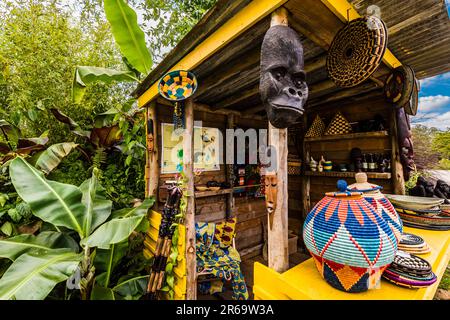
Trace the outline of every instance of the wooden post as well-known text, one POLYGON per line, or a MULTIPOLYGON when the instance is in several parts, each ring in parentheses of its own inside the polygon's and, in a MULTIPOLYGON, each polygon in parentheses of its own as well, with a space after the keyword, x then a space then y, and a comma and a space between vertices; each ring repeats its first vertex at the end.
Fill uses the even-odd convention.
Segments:
POLYGON ((394 194, 404 195, 406 191, 405 188, 405 182, 404 178, 403 167, 400 158, 400 151, 401 153, 400 147, 398 143, 398 134, 397 119, 396 112, 394 108, 392 108, 390 125, 391 145, 392 150, 391 151, 391 161, 392 179, 394 194))
POLYGON ((146 157, 147 161, 146 168, 146 193, 145 191, 146 197, 154 196, 158 197, 159 171, 158 142, 157 139, 157 121, 156 102, 154 101, 147 107, 146 114, 146 122, 147 148, 146 157), (153 126, 153 128, 148 128, 149 124, 153 126), (151 138, 149 135, 150 132, 153 133, 151 138))
MULTIPOLYGON (((270 223, 270 217, 268 217, 268 253, 269 267, 278 272, 285 272, 289 267, 288 240, 288 182, 287 167, 288 145, 288 134, 287 129, 278 129, 274 127, 269 123, 268 125, 269 131, 269 145, 273 146, 276 156, 277 167, 275 168, 275 172, 277 179, 277 201, 273 217, 273 224, 270 223)), ((286 9, 281 7, 272 14, 271 26, 288 24, 288 14, 286 9)), ((274 174, 272 172, 267 174, 274 174)))
MULTIPOLYGON (((302 175, 301 191, 302 219, 302 223, 304 222, 308 213, 311 208, 310 193, 310 176, 302 175)), ((306 144, 303 139, 302 148, 303 153, 302 170, 303 174, 308 169, 307 167, 309 163, 310 159, 310 144, 306 144)), ((303 129, 305 133, 308 129, 308 123, 307 119, 308 117, 305 113, 303 116, 303 129)), ((306 253, 306 247, 303 241, 301 241, 303 249, 306 253)), ((302 229, 300 234, 303 234, 303 224, 302 229)))
POLYGON ((194 141, 194 103, 191 98, 186 100, 185 107, 185 129, 183 135, 183 168, 187 181, 187 190, 184 191, 187 193, 187 206, 185 218, 186 236, 186 300, 193 300, 197 299, 196 266, 195 227, 195 208, 194 185, 194 175, 193 171, 194 161, 193 155, 194 141))
MULTIPOLYGON (((235 216, 234 209, 234 201, 233 192, 227 194, 226 218, 230 218, 235 216)), ((231 188, 233 188, 232 182, 230 178, 231 173, 232 175, 233 169, 233 165, 231 164, 226 164, 225 162, 226 174, 226 179, 228 183, 230 183, 231 188)), ((234 114, 229 114, 227 117, 227 129, 234 129, 234 114)), ((226 153, 225 155, 224 153, 223 158, 226 163, 226 153)), ((226 147, 224 144, 224 149, 226 152, 226 147)), ((224 136, 226 137, 226 133, 224 136)))

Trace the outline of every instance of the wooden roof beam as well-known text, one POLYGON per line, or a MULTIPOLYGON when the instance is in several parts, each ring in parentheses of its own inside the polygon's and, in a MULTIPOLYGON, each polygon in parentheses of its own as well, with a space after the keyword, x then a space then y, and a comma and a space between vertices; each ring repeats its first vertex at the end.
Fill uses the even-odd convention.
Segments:
MULTIPOLYGON (((266 16, 285 3, 288 0, 254 0, 232 17, 218 29, 180 60, 168 71, 179 70, 192 70, 221 49, 266 16)), ((154 99, 159 95, 158 88, 158 83, 156 80, 138 99, 138 105, 142 107, 154 99)))

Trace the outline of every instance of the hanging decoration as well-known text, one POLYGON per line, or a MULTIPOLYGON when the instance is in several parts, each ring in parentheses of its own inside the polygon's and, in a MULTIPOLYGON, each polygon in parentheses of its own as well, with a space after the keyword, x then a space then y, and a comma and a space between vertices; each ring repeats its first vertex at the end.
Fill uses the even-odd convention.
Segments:
POLYGON ((170 101, 175 102, 173 120, 175 130, 181 128, 185 128, 184 117, 184 105, 183 101, 185 100, 194 94, 198 86, 197 80, 195 76, 192 72, 181 70, 177 70, 168 73, 162 77, 159 83, 158 89, 161 96, 170 101))
POLYGON ((356 86, 369 78, 375 71, 381 63, 384 54, 387 47, 387 30, 386 26, 382 20, 374 16, 366 16, 351 21, 338 32, 333 41, 328 52, 327 61, 327 68, 328 74, 331 79, 337 86, 346 88, 356 86))
POLYGON ((413 70, 410 66, 406 65, 402 65, 394 69, 385 81, 384 90, 385 97, 387 101, 393 104, 395 108, 402 108, 410 101, 413 96, 413 92, 415 88, 415 81, 416 83, 415 75, 413 70))

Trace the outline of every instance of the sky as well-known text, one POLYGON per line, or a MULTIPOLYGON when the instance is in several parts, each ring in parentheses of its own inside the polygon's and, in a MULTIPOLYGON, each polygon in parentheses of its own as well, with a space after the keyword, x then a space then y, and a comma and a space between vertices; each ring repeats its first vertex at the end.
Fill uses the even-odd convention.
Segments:
POLYGON ((419 96, 419 101, 418 114, 414 117, 410 119, 414 125, 419 124, 437 128, 443 130, 450 128, 450 72, 449 72, 436 76, 420 80, 421 86, 419 96))

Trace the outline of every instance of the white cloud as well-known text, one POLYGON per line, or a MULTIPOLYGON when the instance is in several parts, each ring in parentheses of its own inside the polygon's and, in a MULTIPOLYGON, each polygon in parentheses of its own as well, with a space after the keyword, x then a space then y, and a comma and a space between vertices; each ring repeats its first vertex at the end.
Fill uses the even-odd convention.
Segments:
POLYGON ((419 125, 417 124, 423 125, 429 127, 435 127, 442 130, 447 130, 445 129, 450 128, 450 111, 441 114, 439 113, 420 113, 415 117, 411 118, 413 125, 419 125))
POLYGON ((450 72, 448 72, 446 73, 432 77, 427 78, 420 80, 421 88, 428 87, 429 87, 438 83, 444 80, 449 80, 450 78, 450 72))
POLYGON ((418 109, 422 112, 436 111, 446 106, 450 106, 450 96, 438 95, 434 96, 419 97, 419 104, 418 109))

